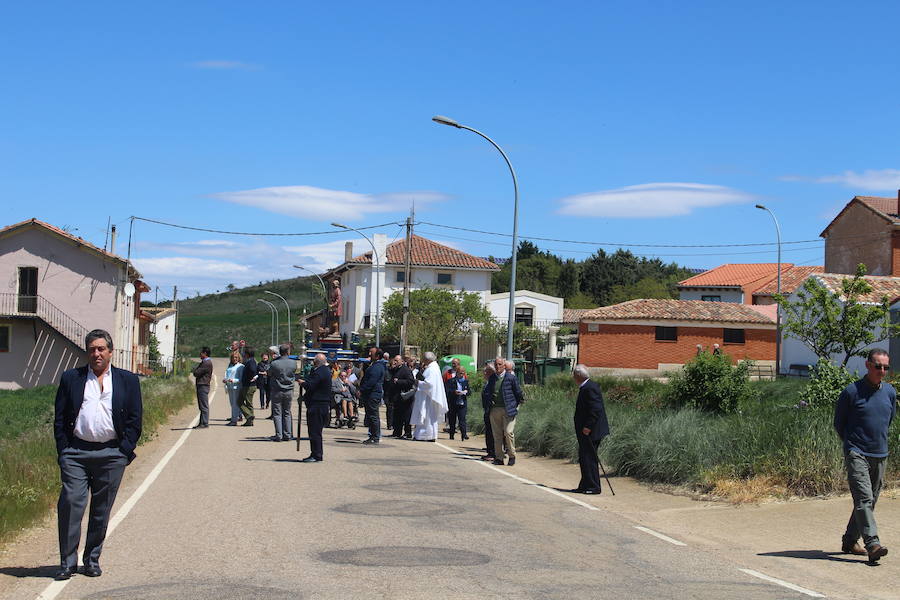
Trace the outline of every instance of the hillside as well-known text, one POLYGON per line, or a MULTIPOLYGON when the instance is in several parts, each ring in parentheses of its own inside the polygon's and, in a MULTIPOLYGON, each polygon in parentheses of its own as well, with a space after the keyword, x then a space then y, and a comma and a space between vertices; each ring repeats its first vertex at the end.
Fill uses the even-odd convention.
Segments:
POLYGON ((287 341, 287 310, 282 300, 263 291, 268 290, 283 296, 290 305, 292 336, 294 341, 301 339, 298 322, 304 310, 311 312, 324 308, 324 302, 321 284, 316 277, 311 276, 267 282, 262 285, 240 288, 225 292, 194 297, 179 302, 179 315, 178 352, 191 357, 198 357, 201 346, 209 345, 214 356, 226 356, 226 346, 234 339, 243 339, 256 349, 267 348, 271 343, 272 321, 270 308, 256 299, 262 299, 272 302, 278 311, 279 330, 276 338, 277 342, 287 341))

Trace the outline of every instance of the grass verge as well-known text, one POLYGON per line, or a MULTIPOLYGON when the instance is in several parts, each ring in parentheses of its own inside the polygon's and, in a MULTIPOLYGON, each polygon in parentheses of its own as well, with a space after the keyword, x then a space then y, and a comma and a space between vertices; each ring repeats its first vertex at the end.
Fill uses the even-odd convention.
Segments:
MULTIPOLYGON (((59 493, 59 472, 52 428, 53 408, 56 386, 45 386, 28 390, 0 391, 0 489, 0 543, 8 541, 18 531, 32 524, 45 515, 55 502, 59 493)), ((187 378, 148 378, 141 381, 144 409, 143 433, 139 444, 156 436, 158 428, 173 414, 193 400, 193 387, 187 378)))

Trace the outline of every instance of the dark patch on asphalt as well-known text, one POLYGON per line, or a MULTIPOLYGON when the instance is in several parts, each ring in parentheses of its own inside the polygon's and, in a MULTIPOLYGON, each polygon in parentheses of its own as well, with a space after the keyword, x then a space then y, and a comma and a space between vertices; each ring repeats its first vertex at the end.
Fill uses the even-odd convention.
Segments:
POLYGON ((401 500, 374 503, 369 502, 345 504, 331 509, 336 512, 360 515, 382 517, 407 517, 411 518, 429 516, 436 516, 448 514, 457 514, 463 512, 465 508, 448 504, 424 501, 401 500))
POLYGON ((362 486, 364 489, 401 494, 423 494, 428 495, 441 494, 470 493, 483 492, 483 489, 469 484, 459 483, 455 483, 451 481, 421 481, 412 480, 404 482, 371 484, 362 486))
POLYGON ((175 598, 227 598, 231 600, 251 600, 255 599, 276 600, 293 600, 304 596, 295 590, 287 590, 236 583, 212 583, 179 581, 175 582, 144 585, 111 589, 82 597, 82 600, 168 600, 175 598))
POLYGON ((323 561, 335 564, 375 567, 468 566, 473 566, 487 564, 491 559, 487 555, 471 551, 449 548, 401 546, 397 547, 371 547, 352 550, 339 550, 320 553, 319 558, 323 561))
POLYGON ((424 466, 430 464, 427 462, 418 460, 408 459, 375 458, 374 458, 365 458, 361 459, 353 459, 346 462, 368 465, 399 466, 424 466))

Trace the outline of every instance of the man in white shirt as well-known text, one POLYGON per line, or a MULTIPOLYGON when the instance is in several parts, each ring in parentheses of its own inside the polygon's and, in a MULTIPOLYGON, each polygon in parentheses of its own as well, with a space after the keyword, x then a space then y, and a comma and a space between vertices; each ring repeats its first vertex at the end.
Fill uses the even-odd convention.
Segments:
POLYGON ((63 372, 55 400, 54 432, 59 459, 62 487, 58 504, 58 521, 61 569, 56 578, 60 580, 69 579, 76 571, 82 519, 89 495, 91 500, 88 529, 83 556, 83 574, 93 577, 101 576, 99 561, 111 511, 125 467, 136 457, 134 451, 142 431, 142 401, 139 381, 136 374, 111 366, 113 344, 110 334, 103 330, 93 330, 85 337, 88 365, 63 372))

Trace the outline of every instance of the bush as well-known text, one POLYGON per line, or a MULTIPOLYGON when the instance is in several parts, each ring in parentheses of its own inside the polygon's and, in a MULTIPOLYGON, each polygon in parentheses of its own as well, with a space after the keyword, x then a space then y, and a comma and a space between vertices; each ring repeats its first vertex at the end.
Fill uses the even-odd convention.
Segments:
POLYGON ((732 412, 741 404, 755 395, 749 380, 749 362, 743 361, 736 366, 732 366, 730 357, 724 354, 718 355, 703 352, 686 364, 683 371, 674 375, 671 379, 666 401, 674 408, 689 407, 707 412, 726 413, 732 412))
POLYGON ((810 369, 810 377, 807 385, 800 394, 800 406, 808 406, 817 409, 833 411, 835 403, 841 393, 847 386, 855 381, 856 377, 847 371, 845 367, 836 365, 826 360, 821 360, 810 369))

